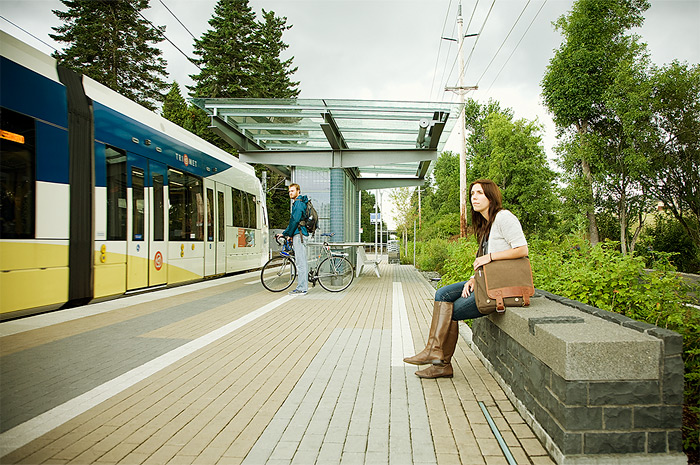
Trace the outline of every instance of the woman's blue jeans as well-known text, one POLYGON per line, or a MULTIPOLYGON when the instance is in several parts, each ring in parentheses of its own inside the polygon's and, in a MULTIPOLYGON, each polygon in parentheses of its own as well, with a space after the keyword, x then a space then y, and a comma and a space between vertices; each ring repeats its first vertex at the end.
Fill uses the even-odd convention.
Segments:
POLYGON ((466 282, 460 282, 445 286, 437 290, 435 296, 435 301, 448 302, 454 303, 452 320, 457 321, 469 319, 475 319, 484 316, 478 309, 476 305, 474 293, 472 293, 466 298, 462 297, 462 292, 466 282))

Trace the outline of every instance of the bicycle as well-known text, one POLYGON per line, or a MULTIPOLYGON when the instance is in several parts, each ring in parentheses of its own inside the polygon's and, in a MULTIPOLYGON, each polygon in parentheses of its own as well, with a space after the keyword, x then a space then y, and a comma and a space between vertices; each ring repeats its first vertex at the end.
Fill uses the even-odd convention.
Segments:
MULTIPOLYGON (((335 252, 331 250, 331 244, 325 239, 322 246, 322 253, 325 257, 315 269, 309 270, 309 282, 313 287, 317 281, 326 290, 332 292, 339 292, 348 288, 354 280, 354 269, 352 264, 348 259, 346 253, 335 252)), ((278 238, 274 238, 276 242, 283 247, 280 255, 269 260, 263 267, 261 273, 261 282, 266 289, 273 292, 280 292, 289 288, 297 277, 297 269, 291 243, 291 238, 286 240, 281 244, 278 238)), ((332 237, 334 233, 324 233, 320 236, 332 237)))

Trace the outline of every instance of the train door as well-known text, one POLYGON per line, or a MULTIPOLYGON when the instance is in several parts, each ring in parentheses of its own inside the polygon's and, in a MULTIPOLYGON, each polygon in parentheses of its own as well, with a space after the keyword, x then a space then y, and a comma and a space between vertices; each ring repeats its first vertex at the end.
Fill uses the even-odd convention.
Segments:
POLYGON ((148 286, 164 285, 167 281, 167 244, 166 240, 167 234, 167 214, 165 198, 166 194, 167 166, 151 161, 149 161, 149 174, 150 178, 149 201, 150 209, 149 213, 150 221, 150 226, 148 258, 148 286))
POLYGON ((148 272, 149 222, 147 217, 149 212, 148 199, 146 192, 148 169, 147 160, 128 152, 127 163, 128 190, 127 195, 127 274, 126 286, 127 290, 143 288, 148 286, 148 272))
POLYGON ((216 191, 215 182, 205 178, 204 181, 206 217, 206 227, 204 237, 205 241, 204 246, 204 276, 211 276, 216 274, 217 252, 217 241, 218 237, 216 225, 218 217, 216 204, 216 191))
POLYGON ((224 274, 226 271, 226 222, 225 193, 231 191, 223 185, 216 182, 217 223, 217 249, 216 272, 218 274, 224 274))

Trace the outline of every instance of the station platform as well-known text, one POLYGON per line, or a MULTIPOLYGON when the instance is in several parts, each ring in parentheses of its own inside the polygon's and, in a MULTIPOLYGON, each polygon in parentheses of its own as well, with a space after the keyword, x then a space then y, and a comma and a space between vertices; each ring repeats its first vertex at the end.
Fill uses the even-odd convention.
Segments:
POLYGON ((0 464, 397 464, 554 464, 497 383, 463 339, 459 341, 453 361, 455 372, 453 379, 421 380, 414 375, 417 368, 401 361, 424 347, 431 319, 434 290, 411 265, 389 265, 385 260, 380 265, 381 277, 366 271, 343 293, 330 293, 316 285, 305 297, 265 291, 256 271, 11 321, 0 323, 0 464), (499 433, 491 429, 485 410, 499 433))

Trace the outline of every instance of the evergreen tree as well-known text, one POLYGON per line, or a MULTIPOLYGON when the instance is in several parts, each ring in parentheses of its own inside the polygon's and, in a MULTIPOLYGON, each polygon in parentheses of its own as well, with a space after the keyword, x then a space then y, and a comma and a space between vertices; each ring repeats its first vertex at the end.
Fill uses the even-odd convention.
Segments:
POLYGON ((295 98, 300 92, 298 88, 299 82, 291 81, 291 75, 297 71, 297 67, 292 68, 293 57, 282 62, 281 53, 289 47, 282 40, 283 31, 289 30, 292 26, 286 24, 287 17, 276 17, 273 11, 266 12, 263 8, 264 22, 259 23, 258 37, 257 41, 260 45, 260 55, 257 65, 258 69, 256 73, 258 77, 253 97, 264 98, 295 98))
POLYGON ((84 74, 142 105, 153 110, 163 98, 162 92, 167 88, 165 62, 159 49, 153 46, 162 41, 162 34, 165 27, 155 28, 139 15, 142 10, 149 8, 149 0, 96 1, 92 0, 60 0, 68 9, 67 11, 53 10, 53 13, 65 23, 53 29, 57 34, 50 34, 51 39, 69 44, 67 48, 53 55, 61 64, 84 74))
POLYGON ((195 81, 195 85, 188 87, 193 97, 208 98, 236 98, 251 97, 249 90, 256 89, 257 58, 260 54, 260 44, 256 42, 258 25, 254 13, 246 0, 219 0, 214 11, 214 16, 208 21, 212 28, 203 34, 200 39, 195 39, 194 54, 200 56, 194 61, 201 67, 201 73, 189 76, 195 81))
POLYGON ((166 95, 163 102, 162 111, 162 116, 167 119, 184 128, 190 118, 190 111, 185 100, 181 95, 180 88, 177 82, 173 82, 168 93, 166 95))
MULTIPOLYGON (((288 46, 282 40, 283 33, 292 27, 286 24, 286 19, 275 16, 274 12, 263 11, 264 21, 258 22, 247 0, 219 0, 209 22, 211 29, 204 33, 200 39, 196 40, 194 54, 200 57, 196 61, 201 69, 201 73, 191 76, 196 83, 188 88, 194 98, 294 98, 299 94, 298 83, 291 80, 291 76, 298 68, 292 66, 293 57, 283 62, 279 56, 288 46)), ((256 166, 256 174, 261 178, 263 170, 267 172, 268 182, 267 202, 270 226, 274 228, 285 228, 289 218, 289 201, 286 189, 280 189, 284 184, 284 177, 262 166, 256 166)), ((231 146, 221 141, 208 130, 206 135, 194 132, 230 152, 231 146)), ((193 122, 201 127, 202 115, 195 115, 193 122)))

